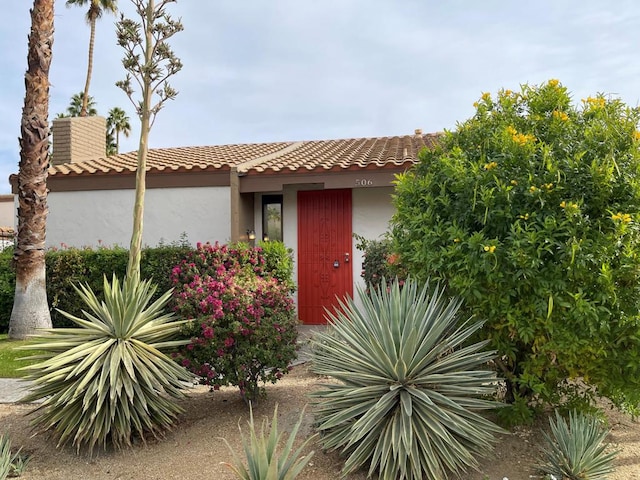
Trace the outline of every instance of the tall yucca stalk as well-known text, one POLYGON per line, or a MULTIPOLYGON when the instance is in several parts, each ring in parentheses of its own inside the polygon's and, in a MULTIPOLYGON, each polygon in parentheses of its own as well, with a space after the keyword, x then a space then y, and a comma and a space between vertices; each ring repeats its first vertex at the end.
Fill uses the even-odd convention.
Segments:
POLYGON ((182 391, 191 378, 190 374, 160 350, 182 345, 185 341, 167 341, 184 322, 175 322, 172 314, 163 314, 163 309, 170 298, 170 291, 151 303, 156 286, 127 276, 123 284, 114 276, 112 281, 104 280, 104 301, 100 301, 87 285, 76 289, 90 311, 83 311, 85 319, 61 312, 79 327, 51 329, 41 338, 37 348, 48 353, 34 357, 43 361, 24 368, 28 373, 26 379, 33 382, 34 388, 22 401, 28 402, 43 399, 43 403, 35 410, 33 424, 40 429, 52 431, 58 438, 58 447, 70 442, 78 449, 86 445, 91 453, 96 444, 104 446, 109 442, 118 447, 131 444, 134 434, 143 439, 149 434, 156 436, 170 427, 178 414, 182 412, 175 400, 183 397, 182 391))
POLYGON ((338 449, 348 457, 343 469, 345 476, 369 463, 369 476, 378 470, 381 479, 444 479, 447 471, 456 472, 478 465, 476 460, 489 452, 500 429, 476 412, 497 406, 495 402, 480 398, 495 393, 497 382, 493 373, 483 368, 495 355, 483 350, 487 342, 466 345, 471 336, 481 328, 482 322, 460 322, 457 315, 459 300, 446 300, 438 287, 431 293, 428 285, 420 286, 410 278, 402 288, 397 280, 387 289, 373 289, 369 296, 359 289, 360 305, 351 299, 342 304, 342 311, 329 316, 333 326, 327 331, 318 333, 313 339, 312 368, 315 373, 332 377, 338 383, 329 383, 314 393, 317 427, 322 435, 322 444, 329 449, 338 449))
POLYGON ((557 478, 571 480, 606 480, 609 474, 614 471, 613 462, 617 453, 616 451, 607 451, 607 445, 605 439, 609 432, 601 427, 595 418, 576 412, 570 412, 568 423, 557 411, 555 421, 550 417, 551 434, 544 433, 546 448, 542 450, 544 462, 539 468, 542 473, 552 475, 557 478))

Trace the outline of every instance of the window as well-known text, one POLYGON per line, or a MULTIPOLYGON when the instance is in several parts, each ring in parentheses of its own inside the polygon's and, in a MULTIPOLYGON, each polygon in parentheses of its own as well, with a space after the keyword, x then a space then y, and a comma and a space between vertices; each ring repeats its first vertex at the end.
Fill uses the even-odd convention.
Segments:
POLYGON ((262 195, 262 220, 263 240, 268 241, 283 241, 282 230, 282 205, 283 199, 282 195, 262 195))

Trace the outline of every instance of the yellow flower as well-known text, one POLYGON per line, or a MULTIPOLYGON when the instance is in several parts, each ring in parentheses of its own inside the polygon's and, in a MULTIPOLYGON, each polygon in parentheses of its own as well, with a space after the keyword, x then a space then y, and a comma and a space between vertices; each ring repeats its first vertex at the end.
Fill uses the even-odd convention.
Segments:
POLYGON ((517 134, 517 130, 512 126, 508 126, 506 130, 508 134, 510 134, 512 136, 517 134))
POLYGON ((515 186, 519 184, 518 183, 517 180, 511 180, 510 184, 515 186))
POLYGON ((458 237, 454 238, 453 242, 455 243, 459 243, 461 242, 460 238, 456 238, 458 237))
POLYGON ((552 117, 555 119, 562 121, 567 121, 569 117, 568 116, 565 112, 554 110, 552 114, 552 117))
POLYGON ((525 134, 517 133, 513 135, 512 136, 512 140, 519 145, 522 146, 535 141, 535 137, 534 136, 530 134, 525 134))
POLYGON ((536 193, 534 192, 538 191, 538 188, 537 187, 532 185, 529 190, 532 193, 536 193))
POLYGON ((485 164, 484 167, 485 170, 491 170, 497 167, 497 162, 493 161, 492 162, 485 164))
POLYGON ((504 95, 507 96, 511 96, 513 92, 510 90, 508 89, 504 91, 504 95))
POLYGON ((473 105, 474 108, 477 108, 479 106, 478 102, 474 102, 473 105))
POLYGON ((620 221, 623 223, 629 223, 633 220, 632 219, 630 214, 623 214, 619 212, 611 216, 612 220, 616 221, 620 221))
POLYGON ((564 201, 560 203, 560 207, 564 209, 567 213, 568 214, 578 213, 579 211, 579 207, 577 203, 573 202, 566 203, 565 201, 564 201))
POLYGON ((524 220, 528 220, 529 218, 529 214, 527 213, 523 215, 519 215, 519 218, 524 220))
POLYGON ((560 83, 558 79, 551 79, 548 81, 548 85, 552 87, 557 87, 559 84, 560 83))
POLYGON ((582 99, 582 101, 585 105, 586 106, 593 108, 600 108, 605 106, 606 104, 606 100, 602 97, 589 97, 586 99, 582 99))
POLYGON ((483 101, 490 101, 491 99, 491 94, 488 92, 483 92, 481 97, 483 101))
POLYGON ((548 191, 552 189, 553 187, 553 183, 546 183, 548 184, 543 184, 542 187, 548 191))
POLYGON ((640 131, 635 131, 634 130, 633 135, 634 140, 640 140, 640 131))
POLYGON ((492 246, 494 245, 490 246, 484 246, 484 251, 490 253, 494 253, 496 249, 496 246, 492 246))

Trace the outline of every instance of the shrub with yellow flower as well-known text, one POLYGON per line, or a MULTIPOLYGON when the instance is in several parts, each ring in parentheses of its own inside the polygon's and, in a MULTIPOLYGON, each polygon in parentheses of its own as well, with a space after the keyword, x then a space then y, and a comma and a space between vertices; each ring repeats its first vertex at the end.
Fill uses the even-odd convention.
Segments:
POLYGON ((491 170, 495 169, 498 165, 497 162, 493 161, 488 163, 487 162, 484 166, 484 169, 487 170, 491 170))
POLYGON ((499 415, 521 416, 534 401, 554 407, 567 400, 571 405, 585 404, 584 390, 570 391, 566 379, 578 376, 588 380, 594 392, 602 393, 619 405, 640 406, 640 325, 636 319, 640 308, 640 220, 640 118, 640 109, 600 94, 576 102, 558 80, 552 79, 539 86, 522 86, 518 95, 501 90, 490 105, 488 93, 478 100, 480 113, 465 123, 468 127, 446 136, 436 150, 424 150, 414 171, 396 183, 393 228, 394 245, 403 256, 410 274, 422 279, 446 279, 447 291, 463 300, 464 315, 487 319, 481 333, 498 353, 500 372, 505 373, 505 397, 515 408, 504 408, 499 415))

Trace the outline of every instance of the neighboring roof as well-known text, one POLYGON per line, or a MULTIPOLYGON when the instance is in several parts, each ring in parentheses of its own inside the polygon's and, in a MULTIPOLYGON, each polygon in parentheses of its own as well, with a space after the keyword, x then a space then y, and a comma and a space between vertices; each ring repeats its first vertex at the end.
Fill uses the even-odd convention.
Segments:
POLYGON ((13 238, 15 234, 14 228, 12 227, 4 227, 0 226, 0 238, 13 238))
MULTIPOLYGON (((397 167, 416 162, 418 153, 422 148, 433 146, 439 134, 417 134, 404 136, 317 141, 289 142, 153 149, 149 150, 147 164, 149 173, 200 171, 212 171, 236 167, 239 172, 250 174, 256 173, 297 172, 348 170, 367 168, 382 168, 397 167)), ((137 160, 136 151, 104 158, 76 163, 69 163, 53 166, 49 170, 49 176, 60 177, 106 175, 113 175, 135 172, 137 160)))
MULTIPOLYGON (((227 169, 253 158, 265 156, 276 152, 292 144, 283 142, 279 143, 249 144, 216 146, 182 147, 157 149, 150 149, 147 158, 147 171, 151 173, 167 171, 174 172, 183 171, 227 169)), ((135 173, 137 166, 137 151, 92 160, 74 163, 68 163, 52 166, 49 170, 49 176, 67 176, 101 174, 135 173)))

